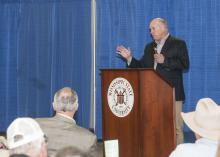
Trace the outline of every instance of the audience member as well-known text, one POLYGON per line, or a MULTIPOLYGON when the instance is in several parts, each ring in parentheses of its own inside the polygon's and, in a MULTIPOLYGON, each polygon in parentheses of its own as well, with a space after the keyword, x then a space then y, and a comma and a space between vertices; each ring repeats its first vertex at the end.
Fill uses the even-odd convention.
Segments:
POLYGON ((56 157, 88 157, 85 153, 74 147, 66 147, 58 151, 58 154, 57 152, 56 157))
POLYGON ((22 154, 27 155, 31 157, 47 157, 47 153, 46 144, 44 136, 44 134, 41 129, 37 122, 34 119, 30 118, 17 118, 11 123, 7 130, 7 142, 10 154, 10 155, 15 154, 22 154))
POLYGON ((217 105, 212 99, 208 98, 204 98, 199 100, 197 104, 196 109, 194 112, 184 113, 181 114, 186 125, 195 133, 196 139, 197 139, 195 143, 187 143, 178 145, 176 149, 171 153, 170 157, 216 157, 220 136, 220 106, 217 105))
POLYGON ((86 152, 91 150, 92 149, 96 149, 96 144, 97 140, 96 135, 95 135, 88 130, 77 125, 73 117, 78 108, 78 97, 76 92, 70 88, 69 87, 65 87, 56 92, 56 93, 54 97, 53 108, 56 112, 56 115, 54 117, 46 118, 40 118, 36 119, 39 123, 44 132, 48 135, 49 140, 48 145, 48 153, 49 157, 54 157, 56 153, 56 151, 65 147, 72 146, 77 148, 81 151, 86 152))

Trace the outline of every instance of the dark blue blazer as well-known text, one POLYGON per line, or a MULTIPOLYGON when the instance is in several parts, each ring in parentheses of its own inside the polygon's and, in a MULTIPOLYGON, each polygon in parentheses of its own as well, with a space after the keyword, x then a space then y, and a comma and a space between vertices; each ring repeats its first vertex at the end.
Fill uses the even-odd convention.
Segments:
MULTIPOLYGON (((189 68, 189 58, 187 48, 185 41, 182 40, 171 36, 169 36, 165 42, 163 47, 162 48, 161 53, 165 56, 165 60, 163 64, 157 64, 157 66, 156 71, 159 73, 166 79, 171 83, 172 83, 175 88, 175 97, 176 101, 183 101, 185 100, 185 96, 183 84, 183 78, 182 74, 184 70, 188 70, 189 68)), ((139 60, 132 58, 131 65, 130 63, 129 68, 153 68, 154 66, 154 58, 153 56, 155 52, 154 49, 156 47, 156 43, 154 41, 148 44, 147 44, 145 48, 143 57, 139 60)))

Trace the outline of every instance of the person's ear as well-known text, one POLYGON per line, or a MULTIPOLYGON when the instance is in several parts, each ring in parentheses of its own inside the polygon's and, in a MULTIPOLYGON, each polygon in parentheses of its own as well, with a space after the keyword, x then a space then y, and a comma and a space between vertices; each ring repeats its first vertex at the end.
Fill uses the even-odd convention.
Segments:
POLYGON ((47 157, 47 150, 46 143, 43 143, 41 146, 40 157, 47 157))

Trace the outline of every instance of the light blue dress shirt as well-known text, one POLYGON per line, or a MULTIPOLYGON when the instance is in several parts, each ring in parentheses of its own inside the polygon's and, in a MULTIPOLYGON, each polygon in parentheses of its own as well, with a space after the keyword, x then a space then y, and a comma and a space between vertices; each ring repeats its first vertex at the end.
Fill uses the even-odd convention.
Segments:
POLYGON ((175 150, 171 153, 169 157, 216 157, 218 146, 219 142, 217 141, 210 140, 206 138, 200 138, 194 143, 187 143, 178 145, 175 150))

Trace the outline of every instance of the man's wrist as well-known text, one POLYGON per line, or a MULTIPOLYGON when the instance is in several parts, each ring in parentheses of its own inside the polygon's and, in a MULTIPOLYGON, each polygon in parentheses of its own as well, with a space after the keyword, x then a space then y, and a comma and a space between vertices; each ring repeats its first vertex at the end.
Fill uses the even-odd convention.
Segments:
POLYGON ((128 67, 130 65, 132 60, 132 56, 130 56, 127 60, 128 67))

